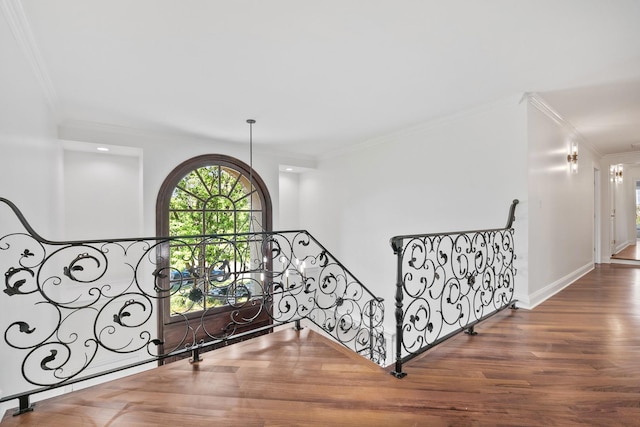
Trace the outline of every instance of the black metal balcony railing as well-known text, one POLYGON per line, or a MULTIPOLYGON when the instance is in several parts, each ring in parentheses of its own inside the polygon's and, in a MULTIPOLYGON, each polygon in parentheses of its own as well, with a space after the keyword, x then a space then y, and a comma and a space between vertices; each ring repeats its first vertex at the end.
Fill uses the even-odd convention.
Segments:
POLYGON ((463 330, 475 335, 474 325, 508 307, 515 308, 514 291, 515 261, 513 224, 515 210, 518 200, 514 200, 510 207, 506 228, 445 233, 396 236, 391 239, 391 245, 397 257, 397 277, 395 303, 396 333, 396 353, 395 370, 391 373, 400 379, 406 375, 402 370, 402 364, 463 330))
POLYGON ((339 342, 379 364, 386 360, 383 326, 384 307, 382 300, 373 295, 307 231, 265 232, 224 235, 56 242, 43 239, 34 231, 14 204, 0 198, 16 215, 26 232, 14 232, 0 236, 0 269, 4 274, 4 285, 0 297, 0 326, 3 336, 0 347, 3 358, 0 402, 19 399, 19 413, 30 410, 29 397, 34 394, 170 357, 189 354, 197 361, 202 350, 260 330, 268 331, 276 326, 308 320, 339 342), (167 345, 158 331, 169 302, 180 302, 179 309, 171 308, 169 320, 173 328, 178 324, 178 344, 167 345), (207 321, 212 313, 224 316, 223 327, 212 329, 207 321), (267 316, 268 324, 257 329, 250 329, 252 321, 267 316), (180 264, 190 267, 172 266, 170 252, 180 251, 180 264), (213 253, 221 258, 210 259, 213 253))

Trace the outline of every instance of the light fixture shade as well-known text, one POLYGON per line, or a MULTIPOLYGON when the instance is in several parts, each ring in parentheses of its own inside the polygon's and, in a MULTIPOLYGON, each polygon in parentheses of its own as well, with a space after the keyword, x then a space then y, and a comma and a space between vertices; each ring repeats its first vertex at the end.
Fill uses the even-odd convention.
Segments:
POLYGON ((622 164, 618 164, 616 165, 611 165, 610 168, 610 176, 611 182, 620 183, 623 181, 623 166, 622 164))

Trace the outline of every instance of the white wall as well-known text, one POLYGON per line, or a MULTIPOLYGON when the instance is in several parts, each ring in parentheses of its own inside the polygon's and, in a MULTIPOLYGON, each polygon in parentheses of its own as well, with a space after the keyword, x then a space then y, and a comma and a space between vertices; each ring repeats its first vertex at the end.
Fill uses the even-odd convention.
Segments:
POLYGON ((544 105, 530 103, 528 109, 529 185, 529 290, 530 306, 535 306, 593 268, 595 243, 594 234, 594 168, 601 168, 595 156, 566 123, 544 105), (579 168, 577 174, 570 174, 567 159, 572 139, 579 142, 579 168))
POLYGON ((58 194, 60 147, 55 138, 55 120, 28 62, 17 46, 4 15, 0 13, 0 56, 2 63, 0 67, 0 196, 11 200, 26 212, 30 213, 28 219, 37 230, 44 234, 50 233, 58 226, 59 192, 58 194))
MULTIPOLYGON (((523 202, 516 214, 517 220, 516 252, 520 263, 526 263, 526 258, 519 255, 526 251, 526 220, 520 209, 526 205, 526 108, 518 103, 519 97, 512 97, 492 104, 367 142, 357 149, 320 159, 317 171, 303 173, 300 178, 300 225, 312 234, 364 284, 386 301, 385 326, 388 331, 393 329, 393 297, 395 290, 395 258, 389 243, 391 237, 402 234, 440 232, 501 227, 505 225, 511 200, 518 198, 523 202)), ((517 274, 516 285, 519 290, 527 288, 525 275, 517 274)))
POLYGON ((142 172, 140 168, 141 159, 136 156, 115 155, 96 151, 80 151, 67 148, 64 152, 64 234, 66 240, 85 240, 89 239, 131 237, 141 236, 143 232, 142 214, 142 172))
POLYGON ((280 230, 293 230, 300 229, 299 216, 300 207, 299 204, 299 173, 280 172, 279 181, 279 194, 280 200, 279 204, 280 208, 279 227, 280 230))
MULTIPOLYGON (((50 109, 26 58, 18 48, 4 14, 0 13, 0 56, 2 63, 0 67, 0 197, 9 199, 22 209, 33 227, 44 236, 51 236, 59 224, 60 195, 59 190, 61 149, 55 138, 55 124, 54 115, 50 109)), ((1 350, 5 347, 0 345, 0 397, 11 393, 13 380, 20 375, 19 369, 9 363, 9 356, 1 350)), ((21 307, 15 303, 15 298, 0 291, 0 330, 3 334, 9 324, 19 317, 21 307)), ((11 232, 22 231, 13 213, 4 204, 0 204, 0 238, 11 232)), ((16 402, 0 403, 0 417, 7 408, 16 406, 16 402)), ((13 267, 19 267, 13 257, 13 267)), ((6 249, 5 241, 0 246, 6 249)))

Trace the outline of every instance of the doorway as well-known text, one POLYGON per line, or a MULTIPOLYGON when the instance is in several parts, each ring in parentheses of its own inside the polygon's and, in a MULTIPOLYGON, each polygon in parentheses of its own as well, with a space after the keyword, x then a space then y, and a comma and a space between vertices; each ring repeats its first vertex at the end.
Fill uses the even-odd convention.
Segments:
POLYGON ((638 240, 640 237, 640 180, 634 180, 634 187, 633 197, 634 201, 634 215, 633 217, 635 225, 635 242, 629 244, 618 252, 613 254, 611 258, 612 262, 640 261, 640 245, 638 245, 638 240))
POLYGON ((635 183, 635 195, 636 205, 635 214, 636 234, 636 240, 640 238, 640 180, 636 180, 635 183))

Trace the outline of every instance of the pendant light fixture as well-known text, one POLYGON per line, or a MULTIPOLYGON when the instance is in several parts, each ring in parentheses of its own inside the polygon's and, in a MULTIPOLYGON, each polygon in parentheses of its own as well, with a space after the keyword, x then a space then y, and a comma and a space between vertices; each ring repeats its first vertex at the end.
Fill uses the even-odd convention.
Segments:
POLYGON ((250 216, 249 221, 249 232, 255 231, 253 226, 255 218, 254 219, 253 202, 254 193, 253 184, 253 125, 257 122, 253 119, 247 119, 246 121, 249 125, 250 134, 249 135, 249 193, 250 199, 249 197, 250 207, 249 212, 250 216))

